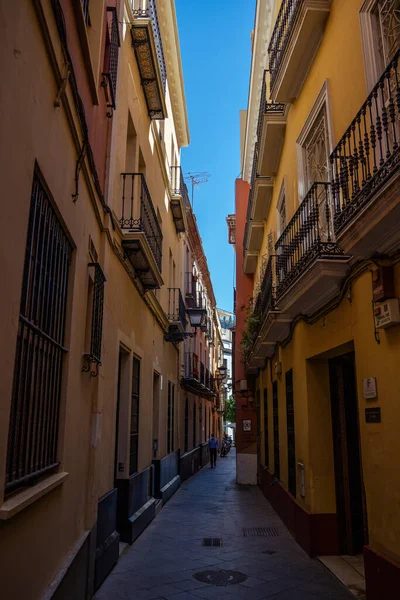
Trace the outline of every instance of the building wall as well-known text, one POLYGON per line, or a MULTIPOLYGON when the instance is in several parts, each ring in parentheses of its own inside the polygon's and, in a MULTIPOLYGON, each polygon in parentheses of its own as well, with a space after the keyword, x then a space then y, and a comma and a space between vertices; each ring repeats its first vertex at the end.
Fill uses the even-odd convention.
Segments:
MULTIPOLYGON (((329 369, 329 360, 354 351, 357 395, 357 408, 360 439, 362 490, 365 514, 365 557, 368 598, 390 597, 389 581, 398 580, 400 559, 399 514, 395 509, 400 492, 400 483, 393 458, 399 450, 396 434, 397 409, 395 400, 400 390, 394 371, 399 355, 399 327, 394 327, 377 333, 374 329, 372 273, 382 262, 372 253, 368 256, 351 257, 352 269, 339 285, 340 292, 331 303, 312 313, 292 314, 289 332, 275 347, 274 352, 257 371, 255 390, 260 396, 259 426, 262 438, 259 447, 259 475, 264 492, 310 554, 336 554, 339 550, 338 512, 335 476, 335 464, 329 369), (287 400, 285 376, 291 369, 293 374, 296 483, 294 498, 289 492, 287 400), (278 484, 274 470, 274 439, 273 382, 277 382, 278 396, 280 475, 278 484), (364 398, 364 380, 376 377, 379 395, 374 401, 364 398), (380 407, 382 423, 367 423, 365 410, 380 407), (305 492, 300 491, 298 463, 304 464, 305 492), (268 435, 264 416, 264 389, 267 397, 268 435)), ((298 142, 321 91, 326 87, 330 155, 364 102, 373 84, 367 82, 371 65, 367 59, 361 27, 366 20, 359 10, 367 3, 332 0, 322 39, 297 98, 286 108, 286 127, 278 167, 274 177, 272 199, 264 224, 264 233, 253 281, 259 280, 265 256, 268 252, 268 235, 272 230, 279 239, 278 203, 285 187, 287 225, 309 189, 303 187, 298 142)), ((394 266, 395 297, 399 296, 400 274, 396 250, 389 256, 379 257, 394 266)), ((241 321, 238 307, 235 368, 241 370, 239 348, 241 321)), ((237 291, 248 281, 238 257, 237 291)), ((386 200, 383 193, 375 200, 384 211, 386 200)), ((393 185, 394 198, 398 197, 398 183, 393 185)), ((250 173, 251 165, 245 163, 243 172, 250 173)), ((257 74, 250 86, 256 90, 257 74)), ((275 3, 276 15, 281 3, 275 3)), ((239 244, 243 236, 238 233, 239 244)))

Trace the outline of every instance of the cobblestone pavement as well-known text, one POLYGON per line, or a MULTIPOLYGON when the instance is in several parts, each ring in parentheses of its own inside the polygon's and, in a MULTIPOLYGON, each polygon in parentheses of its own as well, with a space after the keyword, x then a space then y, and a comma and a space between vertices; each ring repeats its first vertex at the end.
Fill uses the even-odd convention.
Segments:
POLYGON ((350 600, 355 598, 321 564, 309 558, 295 541, 259 490, 255 487, 238 491, 235 487, 235 458, 233 449, 226 458, 218 459, 216 469, 205 468, 190 480, 185 482, 152 523, 123 556, 97 593, 96 600, 184 600, 219 599, 260 600, 267 597, 276 600, 313 600, 319 599, 350 600), (193 576, 202 571, 237 571, 248 577, 240 583, 223 586, 200 582, 193 576), (244 536, 243 528, 273 528, 278 535, 270 537, 244 536), (203 538, 222 538, 223 547, 206 547, 202 545, 203 538))

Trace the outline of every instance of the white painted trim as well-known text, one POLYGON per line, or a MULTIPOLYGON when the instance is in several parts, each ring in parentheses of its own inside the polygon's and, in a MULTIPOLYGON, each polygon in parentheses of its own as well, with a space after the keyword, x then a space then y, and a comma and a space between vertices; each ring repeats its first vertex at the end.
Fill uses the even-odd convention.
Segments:
POLYGON ((264 75, 264 71, 268 65, 268 46, 272 31, 273 23, 273 18, 275 14, 275 6, 278 0, 258 0, 256 7, 255 24, 254 34, 252 48, 252 56, 250 82, 247 111, 246 129, 244 139, 243 159, 242 170, 242 177, 245 181, 250 182, 254 153, 261 91, 264 75))
POLYGON ((377 4, 378 0, 365 0, 359 11, 360 25, 362 43, 364 60, 364 67, 366 80, 367 92, 369 93, 376 83, 381 73, 378 64, 376 50, 376 41, 373 29, 372 14, 377 4))
POLYGON ((333 151, 335 144, 332 111, 332 105, 329 80, 327 79, 324 83, 301 131, 296 143, 297 166, 298 172, 298 195, 300 204, 308 191, 308 183, 306 179, 306 165, 304 149, 305 142, 312 129, 317 118, 324 106, 325 106, 327 126, 329 154, 333 151))
POLYGON ((286 213, 286 221, 287 219, 287 196, 286 175, 282 181, 281 187, 278 198, 276 210, 277 211, 276 215, 277 231, 277 240, 283 232, 280 229, 280 216, 283 205, 285 203, 286 213))

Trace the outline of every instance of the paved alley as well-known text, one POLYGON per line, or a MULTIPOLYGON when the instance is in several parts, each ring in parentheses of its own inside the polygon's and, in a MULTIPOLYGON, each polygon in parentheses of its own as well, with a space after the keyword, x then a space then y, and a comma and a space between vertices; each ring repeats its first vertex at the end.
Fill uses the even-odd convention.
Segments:
POLYGON ((348 600, 354 597, 321 565, 307 556, 294 540, 258 489, 237 489, 235 482, 235 457, 233 449, 227 458, 218 460, 216 469, 205 468, 190 480, 185 482, 152 523, 136 542, 123 556, 96 595, 96 600, 172 600, 227 599, 260 600, 265 597, 280 600, 312 600, 325 598, 348 600), (221 538, 222 547, 203 547, 203 538, 221 538), (254 528, 268 528, 272 536, 254 536, 254 528), (239 573, 239 583, 230 583, 235 576, 239 573))

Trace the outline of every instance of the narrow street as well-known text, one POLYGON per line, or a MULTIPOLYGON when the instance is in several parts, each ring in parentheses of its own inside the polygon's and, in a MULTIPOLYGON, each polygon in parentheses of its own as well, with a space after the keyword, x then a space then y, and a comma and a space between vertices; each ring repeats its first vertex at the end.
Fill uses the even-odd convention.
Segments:
POLYGON ((194 600, 201 598, 232 598, 258 600, 265 598, 275 598, 281 600, 312 600, 326 598, 345 600, 353 597, 322 565, 308 557, 297 544, 267 502, 257 487, 238 489, 235 483, 235 449, 226 458, 218 460, 216 469, 205 468, 190 480, 185 482, 139 539, 126 552, 94 597, 98 600, 151 600, 155 599, 194 600), (224 585, 222 571, 234 571, 243 575, 240 583, 224 585), (243 535, 246 528, 268 528, 270 536, 243 535), (203 538, 221 538, 223 547, 203 547, 203 538), (214 577, 218 582, 205 583, 196 579, 196 574, 208 571, 209 580, 214 577))

